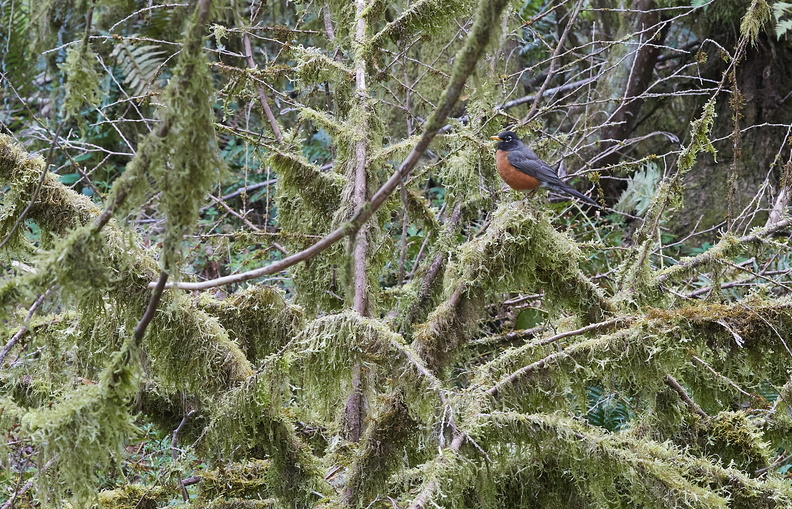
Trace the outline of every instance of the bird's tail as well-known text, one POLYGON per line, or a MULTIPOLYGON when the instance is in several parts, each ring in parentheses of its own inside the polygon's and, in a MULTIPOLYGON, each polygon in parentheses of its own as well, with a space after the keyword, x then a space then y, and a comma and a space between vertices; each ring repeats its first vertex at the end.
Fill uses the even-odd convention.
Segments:
POLYGON ((602 206, 589 197, 579 192, 573 188, 569 186, 564 184, 563 186, 552 186, 553 189, 578 199, 589 204, 593 205, 597 207, 601 207, 602 206))

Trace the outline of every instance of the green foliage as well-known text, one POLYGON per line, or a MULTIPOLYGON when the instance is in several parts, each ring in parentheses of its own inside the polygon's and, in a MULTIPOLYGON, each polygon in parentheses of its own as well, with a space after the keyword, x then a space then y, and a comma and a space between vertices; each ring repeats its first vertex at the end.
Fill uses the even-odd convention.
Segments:
POLYGON ((776 26, 776 36, 779 40, 792 28, 792 20, 788 19, 783 19, 787 13, 789 13, 792 9, 792 4, 785 2, 777 1, 772 4, 773 14, 776 26))
POLYGON ((65 96, 62 108, 66 118, 75 118, 82 121, 80 112, 84 106, 95 107, 99 101, 99 77, 94 67, 96 56, 88 44, 81 43, 68 47, 66 61, 59 67, 67 76, 65 88, 65 96))
POLYGON ((625 191, 623 192, 614 208, 623 212, 634 213, 640 216, 646 213, 650 205, 661 175, 659 169, 656 164, 651 163, 647 163, 644 167, 629 178, 625 191))
MULTIPOLYGON (((0 427, 8 437, 0 447, 0 504, 16 493, 16 506, 132 507, 180 505, 185 492, 195 507, 449 507, 780 508, 792 505, 789 479, 792 311, 788 222, 749 230, 772 204, 775 174, 766 179, 749 207, 730 216, 717 237, 703 225, 686 231, 678 212, 707 202, 689 195, 701 171, 712 182, 724 175, 708 158, 717 154, 741 168, 740 188, 754 186, 749 167, 779 168, 751 157, 784 153, 784 131, 770 115, 784 112, 786 42, 760 38, 770 16, 765 1, 657 2, 657 10, 586 8, 572 21, 572 3, 449 0, 330 2, 192 2, 189 6, 121 1, 48 0, 0 4, 2 82, 0 153, 0 331, 0 427), (519 197, 498 180, 489 135, 508 127, 531 136, 538 154, 551 163, 562 157, 571 182, 597 181, 609 210, 579 207, 554 195, 519 197), (332 245, 323 237, 334 230, 353 234, 351 219, 358 210, 371 210, 373 195, 383 202, 363 228, 369 242, 356 261, 351 234, 332 245), (151 300, 159 263, 174 281, 199 285, 164 290, 142 338, 136 333, 151 300), (723 82, 747 98, 738 140, 726 136, 733 131, 723 82), (353 312, 353 273, 365 265, 365 312, 353 312), (379 186, 415 162, 389 197, 379 186), (285 261, 296 264, 269 270, 265 279, 243 271, 285 261), (220 277, 231 284, 201 288, 201 281, 220 277), (362 437, 351 442, 351 428, 359 415, 362 437), (72 119, 82 127, 79 139, 68 131, 72 119), (50 151, 54 127, 67 125, 50 151), (767 139, 740 145, 758 132, 767 139), (760 64, 762 80, 750 75, 760 64)), ((785 30, 786 3, 774 4, 777 30, 785 30)))
POLYGON ((130 96, 143 96, 162 87, 162 83, 158 81, 165 59, 166 52, 154 45, 141 45, 133 46, 123 40, 116 44, 110 56, 115 58, 119 66, 119 70, 123 78, 123 84, 128 86, 127 91, 130 96))

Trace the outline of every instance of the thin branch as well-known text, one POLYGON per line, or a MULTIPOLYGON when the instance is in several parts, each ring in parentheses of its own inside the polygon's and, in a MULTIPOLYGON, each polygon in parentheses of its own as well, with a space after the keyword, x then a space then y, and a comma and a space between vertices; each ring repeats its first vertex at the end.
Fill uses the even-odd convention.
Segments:
POLYGON ((161 271, 160 275, 150 299, 146 310, 134 330, 134 339, 136 344, 140 344, 146 329, 154 317, 158 305, 165 287, 168 275, 165 271, 161 271))
POLYGON ((708 414, 702 410, 700 406, 692 400, 685 390, 677 381, 674 377, 669 374, 665 379, 665 383, 678 394, 684 403, 695 413, 705 419, 709 418, 708 414))
POLYGON ((706 252, 691 258, 682 260, 675 265, 663 271, 658 275, 656 280, 658 284, 662 284, 668 280, 678 278, 690 273, 693 269, 706 264, 716 262, 726 257, 731 256, 741 251, 742 246, 748 244, 761 243, 767 238, 787 228, 792 226, 792 218, 788 218, 771 225, 761 228, 750 234, 736 239, 730 237, 722 240, 706 252))
MULTIPOLYGON (((508 2, 504 0, 489 0, 481 3, 478 10, 476 22, 468 35, 464 46, 456 56, 451 78, 443 94, 442 99, 424 126, 424 131, 414 148, 401 164, 398 169, 356 213, 349 222, 341 226, 310 247, 293 255, 265 267, 242 273, 196 283, 182 282, 173 282, 166 284, 166 288, 179 288, 187 290, 201 290, 229 284, 237 283, 276 273, 303 261, 309 260, 345 237, 354 233, 381 207, 403 180, 409 176, 455 106, 469 77, 482 54, 490 37, 492 28, 508 2)), ((152 288, 156 284, 150 283, 148 287, 152 288)))
POLYGON ((0 366, 2 366, 4 360, 8 353, 27 332, 28 330, 28 325, 36 309, 42 304, 44 300, 54 288, 54 286, 49 288, 46 292, 39 296, 29 309, 21 327, 7 343, 0 352, 0 366))
MULTIPOLYGON (((265 113, 267 119, 273 132, 275 137, 279 144, 283 144, 283 137, 280 128, 269 104, 263 87, 258 86, 257 89, 259 101, 265 113)), ((252 47, 248 33, 246 31, 243 35, 243 43, 246 55, 245 61, 250 69, 256 69, 256 64, 253 55, 252 47)))
MULTIPOLYGON (((195 414, 196 410, 192 409, 185 413, 180 423, 172 433, 171 448, 171 454, 174 461, 178 460, 178 453, 179 451, 177 447, 179 434, 191 416, 195 414)), ((186 485, 184 484, 183 480, 179 479, 179 487, 184 501, 189 503, 189 495, 186 489, 186 485)))
MULTIPOLYGON (((428 507, 432 498, 440 487, 439 481, 433 478, 425 485, 423 489, 413 501, 410 505, 408 509, 422 509, 428 507)), ((440 456, 434 461, 438 464, 445 463, 445 454, 456 454, 465 442, 465 435, 461 433, 457 432, 454 436, 453 440, 448 448, 440 451, 440 456)))
POLYGON ((538 100, 542 97, 550 82, 555 75, 556 69, 558 65, 558 57, 565 43, 569 33, 575 22, 584 4, 584 0, 579 0, 572 15, 571 15, 551 57, 551 64, 544 82, 536 95, 538 99, 534 102, 528 114, 521 120, 520 125, 524 125, 533 118, 539 107, 540 101, 538 100))
MULTIPOLYGON (((0 508, 1 509, 13 509, 16 499, 20 496, 27 492, 33 485, 33 479, 31 479, 13 493, 12 497, 7 500, 0 508)), ((53 463, 58 459, 58 455, 56 455, 51 458, 38 470, 38 474, 40 475, 50 468, 53 463)))

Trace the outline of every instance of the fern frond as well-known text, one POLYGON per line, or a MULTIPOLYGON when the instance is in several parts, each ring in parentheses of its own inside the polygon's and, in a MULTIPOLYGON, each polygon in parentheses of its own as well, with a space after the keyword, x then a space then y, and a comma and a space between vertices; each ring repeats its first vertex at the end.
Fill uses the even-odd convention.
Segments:
POLYGON ((137 97, 150 94, 162 88, 164 80, 160 79, 160 74, 163 64, 166 60, 167 53, 155 45, 146 45, 136 46, 123 41, 115 45, 111 55, 118 63, 120 71, 124 78, 122 83, 130 88, 126 91, 129 95, 137 97))

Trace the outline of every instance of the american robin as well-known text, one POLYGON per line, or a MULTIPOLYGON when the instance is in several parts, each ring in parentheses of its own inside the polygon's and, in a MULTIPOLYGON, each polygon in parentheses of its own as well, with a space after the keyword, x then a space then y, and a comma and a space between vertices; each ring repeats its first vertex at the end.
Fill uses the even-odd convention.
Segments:
POLYGON ((534 190, 539 187, 545 187, 579 199, 595 206, 599 206, 594 200, 577 191, 562 181, 551 167, 537 156, 532 149, 525 145, 514 132, 504 131, 490 138, 498 141, 496 155, 496 165, 499 173, 503 180, 513 189, 520 191, 534 190))

